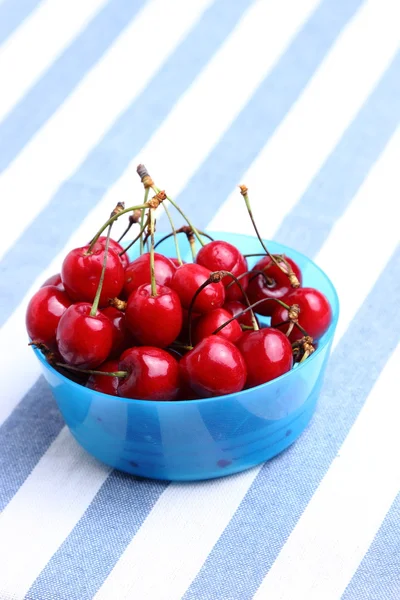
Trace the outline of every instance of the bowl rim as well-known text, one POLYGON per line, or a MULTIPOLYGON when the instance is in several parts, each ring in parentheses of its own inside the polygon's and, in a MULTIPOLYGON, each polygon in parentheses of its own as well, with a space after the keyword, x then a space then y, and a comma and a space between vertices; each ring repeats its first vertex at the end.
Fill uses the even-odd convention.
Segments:
MULTIPOLYGON (((274 240, 268 240, 263 238, 266 244, 276 244, 286 252, 290 257, 290 252, 294 252, 299 255, 314 266, 327 281, 330 287, 334 297, 334 303, 332 306, 332 320, 328 329, 324 336, 323 344, 318 344, 317 349, 307 359, 304 363, 299 363, 295 368, 272 380, 251 388, 245 389, 235 393, 196 399, 176 400, 154 400, 136 399, 117 396, 114 396, 93 390, 71 380, 57 370, 48 363, 43 354, 38 348, 31 346, 38 359, 45 368, 63 380, 74 388, 75 387, 81 391, 83 387, 88 393, 97 395, 105 400, 130 404, 163 406, 168 405, 175 405, 179 407, 182 403, 189 403, 194 404, 208 402, 217 402, 240 396, 244 397, 259 389, 265 389, 279 381, 289 378, 293 373, 297 373, 308 367, 315 359, 333 340, 340 313, 340 304, 336 288, 328 275, 313 260, 303 253, 291 247, 274 240)), ((256 240, 256 236, 240 233, 224 231, 205 230, 212 235, 233 235, 245 238, 251 237, 256 240)))

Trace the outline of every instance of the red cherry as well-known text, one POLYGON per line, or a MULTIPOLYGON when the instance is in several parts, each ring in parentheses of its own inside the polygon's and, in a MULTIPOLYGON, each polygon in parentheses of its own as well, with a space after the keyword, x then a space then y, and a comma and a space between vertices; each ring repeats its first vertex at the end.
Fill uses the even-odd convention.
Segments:
POLYGON ((271 328, 268 328, 257 331, 250 331, 244 332, 237 345, 242 354, 246 364, 247 370, 247 374, 246 387, 253 387, 274 379, 287 372, 292 368, 293 362, 292 347, 287 337, 279 331, 271 328))
POLYGON ((165 347, 172 343, 180 333, 182 326, 182 310, 179 298, 176 292, 166 286, 156 285, 157 295, 152 297, 151 292, 151 284, 146 284, 141 286, 132 292, 128 300, 126 308, 126 321, 129 328, 135 338, 139 343, 149 346, 165 347))
MULTIPOLYGON (((298 322, 314 340, 319 339, 328 329, 332 319, 332 311, 329 302, 323 293, 313 288, 300 288, 293 291, 286 297, 285 302, 289 305, 298 304, 300 308, 300 312, 298 322)), ((288 311, 279 305, 277 305, 272 315, 271 322, 271 326, 274 327, 288 318, 288 311)), ((303 333, 295 326, 288 338, 293 342, 303 337, 303 333)), ((277 328, 284 332, 287 332, 288 324, 277 328)))
MULTIPOLYGON (((221 240, 215 240, 202 247, 199 251, 196 258, 196 262, 204 266, 213 272, 223 270, 228 271, 237 277, 248 270, 246 258, 242 254, 236 247, 229 243, 221 240)), ((233 283, 226 291, 226 298, 232 300, 238 300, 242 298, 242 292, 237 284, 233 283)), ((227 287, 233 280, 228 275, 222 279, 223 286, 227 287)), ((241 281, 242 286, 246 289, 248 278, 245 277, 241 281)))
POLYGON ((101 309, 101 313, 111 320, 113 328, 113 342, 111 351, 109 357, 111 358, 115 358, 120 356, 124 350, 135 345, 133 337, 128 328, 126 321, 125 314, 121 311, 111 306, 101 309))
POLYGON ((232 343, 220 336, 212 335, 204 339, 192 350, 181 359, 180 363, 183 386, 187 385, 197 394, 201 397, 208 397, 228 394, 237 392, 243 389, 246 379, 246 368, 244 360, 239 350, 232 343))
MULTIPOLYGON (((200 286, 209 278, 211 271, 201 265, 190 263, 182 266, 176 270, 170 285, 177 293, 184 308, 188 309, 195 293, 200 286)), ((193 307, 194 311, 203 314, 208 312, 223 305, 225 298, 225 290, 222 282, 208 284, 197 297, 193 307)))
POLYGON ((50 347, 54 347, 56 340, 56 332, 61 317, 71 304, 70 300, 64 292, 54 285, 42 287, 34 294, 28 305, 26 315, 26 326, 29 336, 33 341, 40 342, 50 347))
MULTIPOLYGON (((273 281, 269 286, 262 275, 255 276, 251 275, 249 281, 246 291, 251 304, 265 298, 276 298, 285 302, 287 297, 293 290, 286 274, 272 262, 269 256, 265 256, 253 267, 252 271, 261 270, 273 281)), ((255 309, 256 312, 265 316, 271 316, 276 307, 276 303, 271 301, 260 304, 255 309)), ((301 271, 295 262, 291 258, 284 256, 301 284, 302 280, 301 271)))
MULTIPOLYGON (((236 300, 232 300, 224 303, 223 308, 229 312, 230 312, 232 316, 235 316, 247 308, 247 306, 236 300)), ((249 327, 253 327, 250 311, 248 311, 241 316, 237 318, 237 322, 241 324, 249 327)))
POLYGON ((118 395, 122 397, 149 400, 173 400, 177 397, 179 389, 179 366, 177 361, 167 352, 159 348, 145 346, 127 349, 121 357, 119 364, 119 370, 128 371, 127 377, 119 379, 118 395))
POLYGON ((61 275, 59 273, 49 277, 41 286, 41 287, 50 286, 50 285, 55 286, 59 289, 63 291, 64 291, 64 286, 62 282, 61 275))
MULTIPOLYGON (((145 253, 130 263, 125 271, 124 295, 125 294, 127 298, 135 289, 144 284, 148 284, 151 282, 150 269, 150 253, 145 253)), ((155 269, 155 279, 157 284, 169 286, 176 269, 175 265, 171 261, 170 259, 161 254, 155 253, 154 255, 155 269)))
POLYGON ((110 320, 99 311, 96 311, 96 316, 90 316, 91 306, 89 303, 79 303, 70 306, 64 313, 61 318, 58 325, 56 337, 59 351, 66 363, 78 367, 86 369, 92 369, 98 366, 106 360, 112 348, 113 336, 113 327, 110 320))
MULTIPOLYGON (((75 249, 68 253, 63 263, 61 273, 63 282, 68 295, 75 301, 80 301, 93 302, 97 291, 104 259, 104 250, 101 246, 96 244, 91 252, 87 253, 89 246, 75 249)), ((109 247, 107 259, 107 265, 100 300, 100 307, 106 305, 109 299, 118 296, 122 289, 124 278, 124 270, 120 260, 116 252, 109 247)))
MULTIPOLYGON (((86 383, 86 387, 96 391, 114 396, 118 396, 117 391, 119 382, 119 378, 106 375, 91 375, 86 383)), ((118 360, 108 360, 98 367, 97 366, 97 370, 105 372, 114 372, 118 371, 118 360)))
MULTIPOLYGON (((129 262, 129 258, 127 253, 119 255, 120 252, 123 252, 124 248, 114 239, 110 238, 109 243, 109 248, 113 250, 119 257, 121 262, 124 269, 128 266, 129 262)), ((98 243, 102 249, 105 249, 107 236, 100 236, 96 242, 96 247, 98 243)))
MULTIPOLYGON (((196 323, 193 329, 193 343, 196 345, 203 339, 213 334, 216 329, 233 317, 232 314, 222 308, 218 308, 202 316, 196 323)), ((234 343, 238 341, 242 334, 241 328, 238 322, 234 320, 223 328, 216 334, 234 343)))

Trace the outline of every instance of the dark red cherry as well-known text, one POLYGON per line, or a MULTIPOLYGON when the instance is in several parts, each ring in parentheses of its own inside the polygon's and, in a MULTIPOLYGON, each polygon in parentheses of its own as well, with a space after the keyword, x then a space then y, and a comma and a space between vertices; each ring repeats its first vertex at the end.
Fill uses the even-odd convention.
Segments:
MULTIPOLYGON (((145 253, 130 263, 125 271, 124 294, 127 297, 136 289, 140 286, 151 282, 150 270, 150 253, 145 253)), ((155 279, 157 284, 169 286, 176 269, 175 265, 171 261, 170 259, 160 254, 156 253, 154 254, 155 270, 155 279)))
MULTIPOLYGON (((248 270, 246 258, 242 254, 236 247, 229 243, 221 240, 216 240, 206 244, 199 251, 196 258, 196 262, 204 266, 213 272, 223 270, 228 271, 237 277, 248 270)), ((232 300, 238 300, 242 298, 242 292, 237 284, 233 283, 226 291, 226 298, 232 300)), ((222 281, 223 284, 226 288, 233 280, 227 275, 222 281)), ((240 281, 244 288, 246 288, 248 278, 245 277, 240 281)))
POLYGON ((111 320, 113 328, 113 342, 109 357, 114 358, 120 357, 120 356, 124 350, 135 345, 135 341, 127 325, 125 315, 124 313, 116 308, 110 306, 101 310, 101 313, 111 320))
POLYGON ((240 352, 235 345, 218 335, 212 335, 204 339, 192 350, 183 357, 180 362, 182 386, 188 386, 200 397, 210 397, 238 392, 243 389, 246 379, 246 369, 245 362, 240 352))
MULTIPOLYGON (((108 394, 113 396, 117 396, 118 385, 119 383, 119 378, 106 375, 99 375, 91 375, 86 383, 86 387, 101 393, 108 394)), ((118 360, 108 360, 101 365, 95 370, 106 372, 114 372, 118 371, 118 360)))
MULTIPOLYGON (((73 301, 79 302, 80 301, 93 302, 97 291, 104 259, 104 250, 101 246, 96 244, 91 252, 87 253, 89 246, 75 249, 69 252, 64 260, 61 271, 62 279, 66 291, 73 301)), ((100 300, 99 307, 106 306, 109 299, 118 296, 122 290, 124 279, 124 270, 120 260, 116 252, 109 247, 107 259, 107 265, 100 300)))
POLYGON ((48 286, 52 285, 57 287, 61 290, 64 291, 64 286, 62 282, 61 275, 59 273, 49 277, 41 286, 42 287, 48 286))
POLYGON ((61 318, 58 325, 56 337, 59 351, 65 362, 71 365, 85 369, 92 369, 103 363, 108 357, 112 348, 113 336, 113 327, 110 320, 99 311, 97 311, 95 316, 90 316, 91 306, 89 303, 79 303, 70 306, 64 313, 61 318))
POLYGON ((246 387, 250 388, 272 380, 287 372, 292 368, 293 362, 292 349, 291 344, 286 336, 279 331, 271 328, 268 328, 257 331, 250 331, 244 332, 237 344, 238 349, 240 350, 245 361, 247 369, 247 374, 246 387))
MULTIPOLYGON (((223 308, 229 312, 230 312, 233 317, 240 313, 248 307, 239 301, 235 300, 230 300, 232 301, 225 302, 223 308)), ((253 325, 251 317, 250 311, 248 311, 241 316, 237 320, 239 323, 248 327, 252 327, 253 325)))
POLYGON ((34 295, 31 299, 28 305, 26 315, 26 326, 29 337, 34 341, 42 343, 49 347, 54 348, 56 341, 56 332, 61 317, 71 304, 71 302, 67 295, 56 286, 51 285, 49 286, 41 287, 34 295))
POLYGON ((149 400, 172 400, 176 399, 179 389, 179 366, 177 361, 165 350, 158 348, 146 346, 127 349, 120 358, 119 365, 119 370, 128 371, 127 377, 119 380, 118 395, 122 397, 149 400))
MULTIPOLYGON (((198 319, 193 329, 193 336, 192 334, 193 343, 196 345, 203 339, 213 334, 216 329, 229 320, 233 315, 223 308, 219 308, 205 314, 198 319)), ((233 343, 237 342, 242 335, 242 331, 239 323, 235 320, 234 320, 223 328, 216 334, 228 340, 233 343)))
MULTIPOLYGON (((298 288, 290 293, 285 300, 289 305, 298 304, 300 308, 300 312, 298 322, 314 340, 318 340, 328 329, 332 319, 332 311, 329 302, 324 294, 313 288, 298 288)), ((277 305, 272 315, 271 322, 271 326, 274 327, 288 318, 288 311, 279 305, 277 305)), ((290 341, 293 342, 303 337, 303 333, 295 326, 289 336, 290 341)), ((283 332, 287 331, 289 325, 285 325, 278 328, 283 332)))
MULTIPOLYGON (((200 286, 209 278, 211 271, 200 264, 189 263, 182 266, 176 270, 170 285, 177 293, 184 308, 188 309, 195 293, 200 286)), ((208 284, 200 293, 196 299, 193 308, 195 312, 202 314, 206 313, 216 308, 220 308, 223 304, 225 299, 225 289, 222 282, 208 284)))
MULTIPOLYGON (((271 279, 271 284, 268 284, 262 275, 255 276, 251 275, 249 281, 246 291, 251 304, 265 298, 276 298, 285 302, 287 297, 293 290, 286 274, 272 262, 269 256, 266 256, 257 262, 251 271, 264 271, 267 277, 271 279)), ((256 313, 266 316, 271 316, 276 307, 276 302, 269 301, 261 304, 255 308, 256 313)), ((295 262, 291 258, 284 256, 301 284, 302 280, 301 271, 295 262)))
MULTIPOLYGON (((124 268, 124 269, 128 266, 129 262, 129 258, 127 252, 121 255, 118 253, 123 252, 124 248, 114 239, 110 238, 109 243, 109 248, 113 250, 119 257, 124 268)), ((99 245, 103 249, 105 249, 106 243, 106 236, 100 236, 96 242, 96 246, 99 245)))
POLYGON ((179 298, 175 291, 166 286, 156 285, 157 296, 151 296, 151 284, 144 284, 132 292, 128 300, 125 313, 127 325, 136 340, 141 344, 149 346, 165 347, 172 343, 178 336, 182 327, 182 310, 179 298))

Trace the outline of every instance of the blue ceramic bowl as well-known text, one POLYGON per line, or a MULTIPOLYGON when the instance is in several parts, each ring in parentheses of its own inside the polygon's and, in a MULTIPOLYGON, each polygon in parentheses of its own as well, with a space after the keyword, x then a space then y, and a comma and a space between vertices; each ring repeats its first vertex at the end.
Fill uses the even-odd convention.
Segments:
MULTIPOLYGON (((245 470, 272 458, 293 443, 307 426, 315 410, 338 318, 339 306, 337 295, 328 277, 308 258, 292 249, 273 242, 268 242, 269 249, 275 253, 285 253, 296 261, 303 273, 303 285, 316 287, 327 296, 332 306, 333 318, 330 328, 319 342, 317 351, 290 372, 266 384, 234 394, 207 399, 177 402, 140 400, 119 398, 93 391, 70 380, 52 368, 39 351, 35 351, 65 421, 75 439, 88 452, 102 462, 122 471, 145 477, 168 480, 200 480, 214 478, 245 470)), ((260 245, 255 237, 217 232, 214 236, 234 244, 247 254, 260 252, 260 245)), ((163 254, 174 256, 172 239, 162 245, 163 254)))

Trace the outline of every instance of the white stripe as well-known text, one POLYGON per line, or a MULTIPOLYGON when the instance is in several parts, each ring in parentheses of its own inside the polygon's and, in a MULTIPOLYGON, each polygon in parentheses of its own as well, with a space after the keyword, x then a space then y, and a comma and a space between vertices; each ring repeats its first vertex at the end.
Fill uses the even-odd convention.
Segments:
MULTIPOLYGON (((255 215, 263 225, 263 233, 269 239, 278 228, 282 220, 306 190, 314 177, 375 86, 397 49, 399 44, 398 25, 400 14, 400 5, 392 0, 373 0, 365 3, 345 30, 293 107, 241 180, 249 186, 249 194, 252 202, 260 201, 260 212, 255 211, 255 215), (265 218, 261 219, 262 205, 265 211, 265 218)), ((237 189, 235 189, 210 223, 210 229, 219 230, 226 228, 227 221, 236 226, 229 217, 233 209, 243 222, 242 233, 252 233, 252 226, 246 215, 244 206, 237 212, 237 189)))
POLYGON ((44 0, 37 8, 20 26, 0 49, 0 79, 1 83, 0 106, 0 121, 4 117, 72 41, 85 27, 91 18, 106 4, 106 0, 83 0, 79 2, 72 2, 68 0, 44 0))
MULTIPOLYGON (((199 570, 207 556, 229 522, 260 469, 258 467, 248 473, 245 479, 229 479, 227 485, 227 499, 220 498, 224 508, 214 511, 215 500, 209 501, 210 493, 209 483, 201 483, 185 488, 185 495, 177 484, 173 484, 164 492, 143 524, 139 534, 135 536, 107 579, 99 594, 99 599, 107 597, 107 593, 114 592, 109 597, 128 598, 141 596, 140 592, 148 586, 152 591, 158 584, 154 580, 154 565, 157 565, 157 574, 162 572, 161 582, 168 572, 168 585, 164 591, 164 600, 176 600, 180 598, 199 570), (173 535, 163 535, 161 540, 151 546, 151 562, 148 558, 150 550, 148 544, 159 529, 160 512, 164 515, 162 531, 174 531, 173 535), (196 551, 187 552, 187 548, 192 548, 192 540, 195 534, 190 525, 194 519, 196 530, 201 532, 201 540, 196 542, 196 551)), ((334 281, 339 291, 343 308, 341 320, 340 333, 344 333, 396 245, 399 237, 395 221, 388 227, 387 218, 394 197, 400 195, 400 174, 398 168, 400 136, 398 131, 377 163, 354 201, 356 208, 351 205, 332 232, 321 252, 328 266, 334 266, 334 281), (370 242, 371 238, 382 253, 379 260, 373 260, 361 268, 361 278, 367 269, 365 280, 359 285, 352 284, 354 273, 346 267, 349 255, 354 254, 357 263, 370 255, 370 242), (390 189, 391 193, 379 194, 379 214, 372 198, 384 180, 384 190, 390 189), (359 227, 360 205, 363 213, 363 228, 359 227), (343 235, 351 230, 353 235, 343 235)), ((340 341, 340 334, 335 337, 335 345, 340 341)))
MULTIPOLYGON (((245 15, 239 25, 187 93, 177 104, 171 114, 143 150, 143 156, 151 158, 151 167, 157 175, 157 181, 168 182, 179 164, 179 178, 175 176, 180 190, 220 135, 230 124, 279 55, 283 52, 291 37, 316 5, 316 0, 299 3, 289 0, 282 1, 278 8, 274 3, 258 1, 245 15), (223 79, 225 92, 232 98, 227 104, 225 96, 220 100, 210 100, 210 88, 223 79), (165 148, 169 147, 170 139, 174 139, 174 153, 166 153, 165 148), (193 115, 202 114, 205 109, 207 114, 207 120, 193 119, 193 115), (227 71, 226 64, 235 64, 235 69, 227 71), (241 82, 240 90, 236 93, 238 77, 241 82), (164 173, 166 178, 158 177, 158 172, 164 173), (254 65, 255 69, 249 70, 249 63, 254 65), (264 34, 268 42, 264 41, 264 34)), ((29 299, 44 279, 44 274, 33 285, 17 309, 0 331, 0 354, 4 348, 4 359, 7 364, 11 361, 10 345, 18 348, 20 360, 24 362, 24 379, 16 382, 10 368, 10 375, 3 379, 4 400, 0 403, 0 423, 12 410, 37 377, 38 368, 30 350, 23 345, 26 338, 23 323, 23 316, 29 299), (9 342, 2 346, 1 341, 5 337, 9 342)), ((143 194, 141 185, 135 171, 142 155, 133 159, 125 173, 81 224, 79 229, 68 243, 66 248, 86 242, 114 205, 121 199, 136 197, 140 203, 143 194)), ((46 272, 56 272, 67 250, 65 247, 46 272)), ((9 371, 3 363, 4 373, 9 371)), ((124 227, 122 219, 120 226, 124 227)))
POLYGON ((46 205, 64 180, 70 177, 120 114, 145 87, 167 58, 213 0, 174 0, 173 6, 164 0, 152 0, 146 4, 129 27, 124 30, 102 60, 94 66, 78 87, 30 141, 0 178, 0 196, 20 208, 19 217, 11 227, 6 229, 0 239, 0 257, 46 205), (171 19, 171 10, 180 17, 171 19), (164 28, 168 22, 168 36, 164 28))
MULTIPOLYGON (((398 370, 400 362, 400 345, 387 363, 343 445, 271 569, 255 595, 253 600, 293 600, 336 600, 340 598, 369 547, 396 496, 400 489, 400 472, 398 461, 400 450, 400 438, 398 434, 400 411, 398 388, 398 370)), ((394 571, 393 578, 399 577, 394 571)))
POLYGON ((108 475, 111 470, 93 459, 79 447, 65 427, 0 516, 0 562, 1 566, 0 597, 15 600, 22 600, 37 576, 82 516, 88 505, 108 475))

